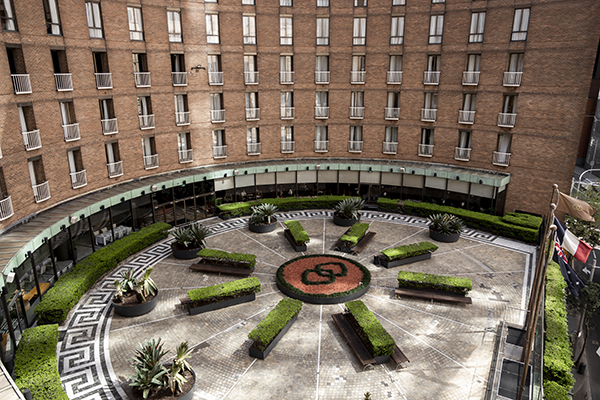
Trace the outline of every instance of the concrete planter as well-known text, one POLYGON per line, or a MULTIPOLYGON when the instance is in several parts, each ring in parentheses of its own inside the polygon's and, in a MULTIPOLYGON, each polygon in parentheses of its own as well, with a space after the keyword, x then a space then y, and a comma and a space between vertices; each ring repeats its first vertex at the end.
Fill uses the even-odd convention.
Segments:
POLYGON ((306 303, 315 304, 333 304, 344 303, 358 298, 365 294, 369 290, 370 284, 355 292, 350 294, 342 295, 335 297, 316 297, 297 293, 283 286, 277 279, 276 283, 279 290, 287 296, 296 299, 300 300, 306 303))
POLYGON ((153 310, 156 306, 158 301, 159 292, 157 292, 153 299, 144 303, 138 304, 127 305, 123 305, 116 303, 112 302, 112 306, 117 314, 126 317, 134 317, 146 314, 153 310))
POLYGON ((252 294, 231 299, 214 303, 208 304, 202 306, 196 307, 191 307, 191 302, 187 304, 189 315, 194 315, 227 307, 252 301, 256 299, 256 294, 252 292, 252 294))
POLYGON ((339 217, 334 214, 333 216, 333 220, 336 225, 341 226, 351 226, 360 221, 360 217, 357 219, 347 219, 339 217))
POLYGON ((285 334, 291 327, 297 319, 298 315, 297 313, 283 328, 275 337, 269 345, 263 350, 258 350, 253 347, 254 343, 249 349, 249 356, 260 359, 265 359, 285 334))
MULTIPOLYGON (((168 396, 163 398, 171 400, 192 400, 194 396, 196 379, 196 375, 193 369, 189 370, 191 371, 193 381, 192 386, 186 393, 182 393, 179 397, 174 397, 170 395, 170 390, 168 396)), ((133 399, 141 399, 141 397, 136 396, 135 388, 130 385, 131 395, 133 399)), ((164 364, 165 367, 170 370, 172 364, 164 364)))
POLYGON ((429 259, 431 258, 431 253, 430 252, 416 256, 390 261, 384 256, 379 256, 379 261, 380 265, 386 268, 391 268, 412 263, 429 259))
POLYGON ((270 232, 275 230, 277 225, 277 221, 275 219, 273 220, 275 221, 270 224, 266 225, 256 225, 252 223, 249 222, 249 227, 250 231, 257 233, 265 233, 270 232))
POLYGON ((302 245, 297 245, 292 235, 288 229, 284 230, 284 235, 296 252, 302 252, 307 251, 307 246, 306 244, 302 245))
POLYGON ((198 257, 197 253, 202 249, 202 247, 190 249, 186 249, 180 248, 180 246, 176 243, 172 243, 171 246, 172 252, 174 257, 178 259, 191 259, 196 258, 198 257))
POLYGON ((434 230, 432 226, 429 227, 430 238, 437 241, 447 243, 452 243, 458 241, 460 237, 460 233, 453 234, 447 235, 434 230))

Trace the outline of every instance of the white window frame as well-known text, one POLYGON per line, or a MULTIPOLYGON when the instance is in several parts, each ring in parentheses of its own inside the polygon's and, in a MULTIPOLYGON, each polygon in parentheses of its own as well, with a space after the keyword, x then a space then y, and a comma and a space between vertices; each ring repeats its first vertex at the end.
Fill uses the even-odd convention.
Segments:
POLYGON ((470 30, 469 39, 469 43, 479 43, 483 42, 484 33, 485 25, 486 12, 482 11, 483 12, 473 12, 471 18, 470 30))
POLYGON ((317 17, 316 24, 316 45, 329 45, 329 17, 317 17))
POLYGON ((243 15, 243 43, 252 45, 256 44, 256 19, 255 15, 243 15))
POLYGON ((435 15, 431 15, 430 18, 429 40, 428 43, 431 44, 441 44, 442 42, 443 31, 444 19, 444 14, 437 14, 435 15))
POLYGON ((392 0, 392 4, 393 6, 404 5, 406 4, 406 0, 392 0))
POLYGON ((293 5, 293 4, 292 0, 279 0, 279 6, 288 7, 292 7, 293 5))
POLYGON ((212 14, 205 14, 206 28, 206 38, 208 44, 220 44, 219 31, 219 22, 218 13, 212 14))
POLYGON ((4 6, 4 10, 5 16, 2 21, 3 30, 8 31, 17 31, 16 16, 15 18, 14 9, 12 4, 12 0, 0 0, 4 6))
POLYGON ((280 16, 280 45, 293 45, 293 22, 291 16, 280 16))
POLYGON ((404 28, 404 16, 393 16, 391 19, 391 24, 390 45, 399 45, 403 44, 404 28))
POLYGON ((101 16, 100 3, 98 2, 86 1, 85 5, 86 7, 86 12, 89 34, 90 38, 97 38, 102 39, 103 37, 102 19, 101 16))
POLYGON ((182 32, 181 15, 180 11, 171 10, 167 10, 168 29, 169 37, 169 42, 174 42, 178 43, 182 42, 182 32))
POLYGON ((530 12, 530 8, 520 8, 515 10, 512 30, 511 37, 511 41, 524 41, 526 40, 529 22, 530 12))
POLYGON ((367 7, 367 1, 369 0, 354 0, 354 7, 367 7))
POLYGON ((353 45, 366 45, 366 17, 355 17, 353 20, 353 45))
POLYGON ((329 0, 317 0, 317 7, 329 7, 330 5, 330 4, 329 0))
POLYGON ((144 41, 143 22, 142 15, 142 11, 140 7, 127 7, 128 20, 129 22, 130 40, 135 41, 144 41))

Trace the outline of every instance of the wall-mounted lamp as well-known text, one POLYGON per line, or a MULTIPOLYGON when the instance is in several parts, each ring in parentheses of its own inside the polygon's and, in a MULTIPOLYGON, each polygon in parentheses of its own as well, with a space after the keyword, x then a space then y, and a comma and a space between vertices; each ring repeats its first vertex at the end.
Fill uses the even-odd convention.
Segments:
POLYGON ((308 165, 306 168, 307 172, 310 168, 308 165))
POLYGON ((372 167, 369 167, 368 172, 371 173, 373 172, 372 167))
POLYGON ((120 201, 123 202, 125 201, 125 197, 121 197, 120 201))
POLYGON ((433 173, 435 174, 432 176, 437 177, 437 173, 433 173))
POLYGON ((393 168, 390 168, 389 172, 392 173, 394 172, 393 168))
POLYGON ((413 170, 412 169, 411 174, 415 174, 415 170, 413 170))
POLYGON ((157 185, 152 185, 151 187, 151 191, 153 192, 157 191, 158 187, 157 185))
POLYGON ((285 171, 289 171, 289 167, 287 167, 286 166, 285 171))
POLYGON ((327 166, 327 170, 330 170, 330 166, 327 166))
POLYGON ((269 172, 268 168, 265 168, 265 173, 268 173, 269 172))
POLYGON ((145 191, 141 191, 141 194, 142 196, 145 195, 146 192, 145 191))
POLYGON ((234 170, 234 175, 238 175, 239 174, 239 170, 234 170))
POLYGON ((479 180, 479 184, 483 184, 483 181, 481 180, 479 180))
POLYGON ((350 165, 349 167, 348 165, 347 170, 350 171, 351 169, 350 165))
POLYGON ((405 172, 405 168, 403 167, 401 167, 400 170, 400 172, 404 173, 405 172))
POLYGON ((60 229, 62 230, 60 231, 66 231, 66 225, 61 225, 60 229))
POLYGON ((244 172, 244 175, 247 175, 248 173, 248 172, 246 169, 244 172))
POLYGON ((458 176, 456 176, 456 180, 460 180, 460 177, 458 176))
MULTIPOLYGON (((102 204, 100 207, 100 210, 104 210, 105 208, 104 204, 103 206, 102 204)), ((143 194, 144 194, 143 190, 142 193, 143 194)))
POLYGON ((192 73, 195 70, 205 70, 206 68, 200 65, 198 65, 191 68, 192 73))
POLYGON ((207 179, 206 175, 205 177, 204 175, 203 180, 206 181, 207 179))
POLYGON ((320 164, 317 164, 316 167, 317 170, 320 170, 320 164))
POLYGON ((6 281, 7 283, 11 283, 13 282, 15 278, 15 273, 13 272, 11 272, 6 275, 6 281))
POLYGON ((226 173, 225 172, 224 177, 227 177, 228 174, 226 173))
POLYGON ((165 190, 166 189, 166 185, 162 185, 162 189, 165 190))
POLYGON ((187 183, 185 179, 182 183, 183 186, 186 185, 186 184, 187 183))

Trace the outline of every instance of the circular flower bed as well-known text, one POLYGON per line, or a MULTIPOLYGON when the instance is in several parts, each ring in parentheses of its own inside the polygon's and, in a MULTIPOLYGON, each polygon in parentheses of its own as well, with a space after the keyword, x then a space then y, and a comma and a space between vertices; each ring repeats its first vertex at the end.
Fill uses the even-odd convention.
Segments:
POLYGON ((309 303, 322 304, 333 304, 345 302, 355 299, 363 295, 368 289, 371 279, 371 275, 367 268, 355 261, 334 255, 310 255, 292 259, 280 266, 277 272, 277 285, 282 292, 289 296, 309 303))

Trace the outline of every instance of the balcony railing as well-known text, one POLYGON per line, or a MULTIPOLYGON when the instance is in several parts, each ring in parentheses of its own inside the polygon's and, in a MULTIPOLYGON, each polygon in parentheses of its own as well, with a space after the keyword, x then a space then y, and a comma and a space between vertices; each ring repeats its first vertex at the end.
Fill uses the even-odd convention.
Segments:
POLYGON ((9 196, 5 198, 0 200, 0 221, 4 220, 10 217, 14 214, 13 206, 12 205, 11 196, 9 196))
POLYGON ((112 74, 110 73, 95 73, 95 76, 97 85, 97 89, 111 89, 113 88, 112 79, 112 74))
POLYGON ((89 34, 90 38, 94 39, 95 38, 102 39, 103 37, 103 32, 101 28, 97 28, 89 27, 89 34))
POLYGON ((35 130, 27 132, 22 132, 25 147, 27 151, 34 150, 42 147, 40 134, 38 129, 35 130))
POLYGON ((146 170, 151 169, 157 168, 159 165, 158 158, 158 154, 154 154, 154 155, 143 156, 144 162, 144 167, 146 170))
POLYGON ((458 123, 465 124, 473 124, 476 111, 469 111, 459 110, 458 123))
POLYGON ((281 119, 294 119, 295 109, 295 107, 280 107, 281 119))
POLYGON ((181 126, 190 125, 190 113, 191 112, 188 111, 184 112, 176 112, 175 114, 176 120, 176 124, 177 126, 181 126))
POLYGON ((462 82, 463 85, 478 85, 479 79, 480 71, 463 71, 463 75, 462 82))
POLYGON ((394 108, 386 107, 385 110, 385 119, 388 120, 398 120, 399 118, 399 114, 400 108, 394 108))
POLYGON ((38 203, 46 200, 50 198, 51 197, 49 187, 49 182, 47 181, 40 184, 34 185, 32 185, 33 193, 35 202, 38 203))
POLYGON ((82 170, 76 172, 70 173, 71 180, 72 184, 72 188, 75 189, 86 186, 87 184, 86 170, 82 170))
POLYGON ((398 143, 396 142, 383 142, 383 153, 386 154, 395 154, 397 153, 397 149, 398 143))
POLYGON ((315 83, 318 84, 329 84, 330 80, 330 71, 315 71, 315 83))
POLYGON ((113 118, 111 119, 101 119, 102 130, 104 135, 107 135, 114 134, 118 133, 118 127, 117 118, 113 118))
POLYGON ((244 75, 245 84, 258 84, 259 82, 259 72, 257 71, 246 71, 245 70, 244 75))
POLYGON ((70 73, 54 73, 57 91, 71 91, 73 90, 72 79, 72 74, 70 73))
POLYGON ((498 120, 498 126, 501 127, 513 128, 515 124, 516 116, 518 114, 506 113, 499 113, 498 120))
POLYGON ((173 86, 187 86, 188 84, 188 79, 187 72, 171 72, 172 76, 173 86))
POLYGON ((314 141, 315 145, 315 152, 328 152, 328 141, 318 141, 316 140, 314 141))
POLYGON ((426 122, 435 122, 436 120, 437 113, 437 109, 423 109, 425 108, 421 109, 421 121, 426 122))
POLYGON ((402 71, 387 71, 387 83, 390 84, 401 84, 402 80, 402 71))
POLYGON ((180 33, 169 33, 169 42, 180 43, 182 42, 182 34, 180 33))
POLYGON ((328 119, 329 117, 329 107, 315 107, 315 119, 328 119))
POLYGON ((188 149, 186 150, 178 150, 179 160, 180 163, 188 163, 193 161, 193 149, 188 149))
POLYGON ((349 141, 348 151, 352 153, 358 153, 362 152, 363 146, 363 141, 349 141))
POLYGON ((426 85, 438 85, 439 83, 440 71, 424 71, 424 79, 423 83, 426 85))
POLYGON ((253 45, 257 44, 256 43, 256 36, 243 36, 243 40, 244 44, 253 45))
POLYGON ((63 125, 62 124, 65 141, 68 142, 78 140, 80 139, 80 131, 78 122, 73 124, 63 125))
POLYGON ((294 82, 294 72, 292 71, 280 71, 280 84, 293 84, 294 82))
POLYGON ((257 155, 261 154, 261 143, 247 143, 247 155, 257 155))
POLYGON ((248 121, 252 121, 259 120, 260 118, 260 108, 246 108, 246 120, 248 121))
POLYGON ((141 130, 152 129, 155 127, 155 121, 154 114, 150 114, 152 115, 139 115, 140 127, 141 130))
POLYGON ((136 72, 134 73, 135 83, 136 87, 151 87, 151 83, 150 72, 136 72))
POLYGON ((211 114, 211 122, 214 123, 221 123, 225 122, 225 111, 227 111, 223 109, 221 110, 210 110, 211 114))
POLYGON ((350 119, 363 119, 364 117, 364 111, 365 107, 350 107, 350 119))
POLYGON ((351 84, 364 84, 365 82, 365 71, 351 71, 351 84))
POLYGON ((365 45, 366 43, 366 37, 358 36, 360 37, 353 37, 353 45, 365 45))
POLYGON ((504 72, 503 85, 505 86, 512 87, 516 87, 520 86, 521 82, 522 72, 504 72))
POLYGON ((493 163, 494 165, 503 166, 508 166, 509 164, 510 157, 511 153, 506 153, 493 151, 493 163))
POLYGON ((123 168, 122 161, 117 161, 119 162, 107 163, 108 173, 109 178, 113 178, 124 175, 123 174, 123 168))
POLYGON ((293 38, 291 37, 280 37, 280 45, 292 45, 293 43, 293 38))
POLYGON ((11 74, 15 94, 28 94, 32 93, 30 78, 29 74, 11 74))
POLYGON ((208 72, 209 84, 210 85, 223 85, 223 72, 208 72))
POLYGON ((281 141, 281 153, 294 153, 295 143, 294 141, 281 141))
POLYGON ((471 148, 467 148, 455 147, 455 154, 454 156, 455 160, 464 161, 469 161, 470 157, 471 148))
POLYGON ((418 155, 422 157, 432 157, 433 155, 433 145, 423 144, 419 144, 418 147, 418 155))
POLYGON ((213 158, 217 159, 218 158, 223 158, 227 157, 227 146, 225 145, 223 146, 213 146, 213 158))

